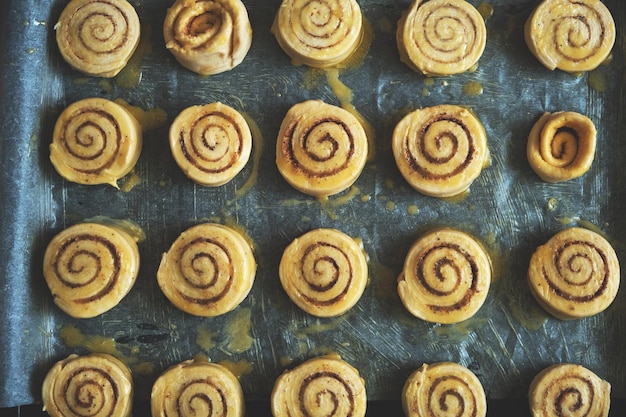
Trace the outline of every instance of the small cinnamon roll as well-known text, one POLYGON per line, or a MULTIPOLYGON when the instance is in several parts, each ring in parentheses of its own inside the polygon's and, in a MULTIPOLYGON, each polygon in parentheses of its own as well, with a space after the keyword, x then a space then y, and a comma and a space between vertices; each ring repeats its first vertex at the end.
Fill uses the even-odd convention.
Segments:
POLYGON ((252 30, 245 5, 241 0, 178 0, 168 9, 163 26, 163 31, 166 47, 183 67, 201 75, 209 75, 218 74, 232 69, 242 63, 251 46, 252 38, 252 30))
POLYGON ((363 20, 360 8, 356 0, 283 0, 280 6, 271 29, 283 51, 289 56, 296 65, 305 65, 316 68, 325 68, 341 63, 351 56, 360 44, 363 37, 363 20))
POLYGON ((134 167, 140 155, 142 147, 142 133, 140 125, 133 115, 124 107, 107 99, 97 98, 87 98, 76 102, 67 107, 58 118, 55 124, 52 142, 50 146, 50 159, 57 172, 68 181, 86 185, 109 184, 118 188, 117 181, 130 172, 134 167))
POLYGON ((486 396, 480 381, 470 370, 458 364, 450 362, 440 362, 432 364, 425 364, 409 376, 405 383, 402 394, 402 404, 406 417, 485 417, 487 409, 486 396))
POLYGON ((157 281, 165 296, 179 309, 193 315, 210 317, 224 314, 234 309, 245 299, 252 287, 256 272, 256 263, 249 243, 234 229, 218 224, 206 223, 191 227, 179 235, 170 248, 163 256, 157 272, 157 281))
POLYGON ((439 105, 416 110, 406 115, 395 127, 392 139, 392 148, 396 163, 403 177, 412 187, 423 194, 436 197, 450 197, 463 193, 479 175, 489 158, 489 154, 485 129, 477 118, 465 108, 453 105, 439 105))
POLYGON ((563 416, 580 417, 608 417, 610 405, 610 395, 611 385, 583 366, 572 364, 558 364, 546 368, 535 377, 530 386, 528 396, 532 417, 559 417, 563 416))
POLYGON ((535 9, 526 21, 525 28, 525 40, 532 54, 547 68, 551 70, 558 69, 572 73, 593 70, 605 61, 609 55, 615 42, 616 34, 615 22, 610 12, 602 2, 597 0, 544 0, 535 9))
POLYGON ((596 145, 596 129, 594 123, 587 117, 575 112, 556 112, 554 113, 544 113, 533 127, 528 137, 527 150, 527 158, 533 170, 545 181, 554 183, 580 177, 590 169, 595 155, 596 145))
POLYGON ((179 417, 190 416, 223 417, 243 417, 245 409, 244 396, 240 383, 236 376, 224 366, 217 364, 201 361, 187 360, 169 368, 159 376, 152 387, 151 396, 151 411, 153 417, 179 417))
POLYGON ((70 355, 65 359, 58 362, 49 370, 44 380, 42 388, 42 397, 45 411, 52 417, 128 417, 132 413, 133 383, 130 371, 121 361, 110 355, 99 353, 94 353, 84 356, 70 355))
POLYGON ((230 181, 242 170, 248 161, 252 150, 252 137, 250 129, 244 117, 234 109, 221 103, 217 102, 201 106, 191 106, 182 111, 175 119, 170 127, 169 136, 170 147, 175 160, 179 166, 188 177, 197 183, 206 186, 220 186, 230 181))
POLYGON ((57 43, 60 52, 65 61, 73 68, 87 75, 109 78, 115 76, 125 67, 138 45, 140 38, 140 23, 137 13, 131 4, 125 0, 71 0, 60 15, 58 22, 55 26, 57 43))
POLYGON ((472 317, 480 308, 486 299, 491 281, 491 263, 488 255, 482 246, 474 238, 463 232, 446 228, 442 228, 424 235, 413 244, 406 258, 402 273, 399 277, 397 289, 404 306, 412 315, 426 321, 445 324, 461 322, 472 317))
POLYGON ((366 412, 367 400, 365 385, 357 370, 337 355, 327 355, 311 359, 290 370, 285 371, 276 381, 271 396, 271 405, 273 417, 295 417, 318 416, 349 417, 364 417, 366 412))
POLYGON ((475 65, 482 55, 486 44, 486 26, 480 12, 466 0, 414 0, 411 6, 403 15, 398 24, 396 38, 401 60, 414 70, 429 76, 442 76, 460 73, 466 71, 475 65))
POLYGON ((558 233, 543 245, 539 246, 531 257, 528 273, 528 280, 531 292, 541 306, 554 316, 562 320, 566 320, 592 316, 606 310, 616 297, 620 282, 620 267, 616 253, 608 241, 595 232, 577 227, 571 227, 558 233))
POLYGON ((279 265, 279 275, 282 286, 292 301, 307 313, 320 317, 329 317, 341 315, 354 306, 362 295, 368 281, 368 272, 367 257, 360 242, 335 229, 314 229, 297 238, 285 249, 279 265))
POLYGON ((363 127, 353 115, 344 109, 316 100, 310 100, 296 104, 290 108, 281 124, 276 144, 276 164, 281 174, 289 184, 303 193, 318 197, 326 197, 343 191, 352 185, 360 175, 366 163, 368 152, 368 141, 363 127))
POLYGON ((139 252, 135 239, 122 229, 97 223, 88 222, 74 225, 62 231, 51 240, 46 249, 43 261, 43 274, 57 306, 70 316, 78 318, 92 318, 114 308, 128 293, 136 281, 140 264, 139 252))

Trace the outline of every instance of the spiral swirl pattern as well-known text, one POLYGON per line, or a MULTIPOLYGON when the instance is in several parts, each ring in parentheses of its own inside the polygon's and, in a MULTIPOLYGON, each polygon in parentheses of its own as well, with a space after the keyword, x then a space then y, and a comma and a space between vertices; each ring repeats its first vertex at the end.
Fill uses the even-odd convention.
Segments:
POLYGON ((173 366, 160 375, 153 385, 151 396, 152 417, 180 417, 193 415, 211 417, 243 417, 245 408, 242 388, 236 376, 226 368, 218 364, 189 360, 173 366))
POLYGON ((405 383, 402 395, 403 408, 407 417, 425 417, 429 416, 446 417, 485 417, 487 408, 486 397, 482 385, 476 376, 468 369, 458 364, 449 362, 442 362, 433 364, 425 364, 408 377, 405 383))
POLYGON ((112 356, 105 354, 91 354, 84 356, 71 355, 64 360, 57 362, 47 374, 42 387, 42 396, 45 409, 51 417, 65 417, 69 416, 84 417, 126 417, 131 414, 133 386, 130 372, 124 364, 112 356))
POLYGON ((103 77, 112 77, 118 74, 126 65, 138 45, 140 37, 140 23, 136 12, 132 5, 125 0, 72 0, 66 7, 60 16, 55 28, 56 32, 56 39, 61 55, 73 68, 88 75, 103 77))
POLYGON ((355 117, 344 109, 318 101, 310 100, 294 105, 287 113, 281 125, 276 145, 276 163, 281 174, 293 187, 304 193, 319 197, 324 197, 341 192, 354 183, 365 166, 368 149, 367 138, 362 126, 355 117))
POLYGON ((167 48, 182 66, 201 75, 209 75, 221 73, 232 69, 242 62, 250 49, 252 40, 252 30, 245 6, 241 0, 178 0, 168 9, 163 27, 163 32, 167 48))
POLYGON ((480 244, 470 236, 463 232, 451 229, 439 229, 424 235, 414 243, 406 258, 403 270, 398 280, 398 292, 403 303, 411 314, 426 321, 441 323, 456 323, 472 317, 479 309, 486 299, 491 280, 491 266, 489 257, 480 244))
POLYGON ((204 186, 217 186, 225 184, 237 175, 244 167, 248 161, 252 150, 252 138, 250 128, 241 114, 234 109, 218 102, 201 106, 192 106, 182 111, 176 118, 170 128, 169 142, 172 153, 177 163, 189 178, 204 186))
POLYGON ((610 402, 610 384, 589 370, 579 365, 571 364, 558 364, 546 368, 533 379, 529 389, 529 402, 533 417, 555 417, 559 416, 584 417, 608 417, 610 402))
POLYGON ((468 2, 464 0, 431 0, 427 2, 415 1, 403 16, 398 24, 396 38, 402 61, 415 70, 427 75, 449 75, 464 72, 476 64, 482 55, 486 44, 486 29, 484 21, 479 12, 468 2))
POLYGON ((533 294, 540 304, 552 314, 561 319, 571 319, 594 315, 606 309, 612 302, 616 296, 620 280, 620 269, 616 253, 609 243, 601 235, 586 229, 574 227, 563 230, 554 236, 545 244, 537 248, 531 259, 528 274, 529 283, 533 294))
POLYGON ((487 138, 482 124, 467 110, 461 107, 452 105, 440 105, 416 110, 406 115, 395 127, 392 140, 392 145, 395 161, 402 175, 413 188, 426 195, 438 197, 448 197, 457 195, 467 190, 472 182, 478 177, 488 158, 487 138))
POLYGON ((526 42, 530 50, 546 68, 553 70, 557 68, 567 72, 577 72, 593 70, 606 60, 610 53, 615 42, 616 33, 615 24, 610 12, 601 1, 589 0, 544 0, 537 7, 527 20, 525 27, 525 34, 526 42))
POLYGON ((366 287, 368 278, 367 257, 359 242, 339 231, 334 229, 315 229, 294 240, 284 251, 279 267, 279 276, 283 287, 293 302, 306 312, 321 317, 337 316, 344 313, 357 303, 366 287))
POLYGON ((527 152, 527 157, 532 168, 544 181, 553 182, 560 182, 579 177, 590 169, 595 155, 596 143, 596 130, 592 121, 585 116, 574 112, 558 112, 554 113, 544 113, 533 127, 528 137, 527 152))
POLYGON ((272 30, 279 44, 286 54, 291 57, 294 63, 299 65, 303 64, 316 68, 324 68, 338 64, 347 59, 360 45, 363 35, 363 26, 361 10, 356 0, 284 0, 277 13, 272 30))
POLYGON ((286 371, 276 380, 271 399, 272 412, 275 417, 293 417, 318 416, 341 417, 359 417, 365 415, 367 398, 364 383, 356 369, 335 355, 309 359, 290 371, 286 371))
POLYGON ((44 276, 54 298, 54 302, 70 316, 82 318, 94 317, 116 306, 130 290, 136 279, 139 267, 139 254, 136 242, 125 231, 96 223, 83 223, 69 227, 54 237, 46 249, 44 256, 44 276))
POLYGON ((157 274, 159 286, 168 299, 181 310, 199 316, 215 316, 223 314, 236 308, 247 295, 251 289, 256 271, 256 265, 250 245, 240 234, 233 229, 217 224, 207 223, 192 227, 181 234, 163 256, 157 274))
POLYGON ((133 169, 140 155, 142 147, 142 132, 137 120, 124 107, 106 99, 96 98, 88 98, 73 103, 62 112, 56 122, 50 147, 50 159, 58 173, 66 179, 73 182, 90 185, 99 184, 109 184, 117 188, 117 181, 133 169))

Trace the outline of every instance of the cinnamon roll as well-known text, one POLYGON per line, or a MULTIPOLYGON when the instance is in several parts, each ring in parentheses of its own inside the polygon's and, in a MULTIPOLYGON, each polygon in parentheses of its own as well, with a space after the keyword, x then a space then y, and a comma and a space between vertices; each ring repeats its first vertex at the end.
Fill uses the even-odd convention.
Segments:
POLYGON ((65 61, 73 68, 87 75, 109 78, 115 76, 125 67, 138 45, 140 38, 140 23, 137 13, 131 4, 125 0, 71 0, 60 15, 58 22, 55 26, 57 43, 60 52, 65 61))
POLYGON ((218 224, 206 223, 191 227, 179 235, 167 252, 163 254, 157 273, 157 281, 165 296, 179 309, 193 315, 211 317, 226 313, 234 309, 245 299, 252 287, 256 272, 256 263, 249 243, 234 229, 218 224))
POLYGON ((127 294, 135 283, 140 264, 139 253, 136 241, 125 231, 116 227, 90 222, 74 225, 62 231, 52 239, 45 250, 43 262, 43 274, 57 306, 70 316, 78 318, 92 318, 114 308, 127 294))
POLYGON ((606 60, 612 49, 615 41, 616 33, 615 23, 610 12, 602 2, 597 0, 544 0, 535 9, 526 21, 525 28, 525 37, 528 47, 534 56, 547 68, 551 70, 558 69, 571 73, 593 70, 606 60))
POLYGON ((554 113, 544 113, 533 127, 528 137, 527 150, 527 158, 533 170, 545 181, 556 183, 579 177, 590 169, 594 158, 596 147, 596 129, 594 123, 584 115, 574 112, 556 112, 554 113))
POLYGON ((468 369, 458 364, 450 362, 441 362, 432 364, 425 364, 409 376, 405 383, 402 394, 402 404, 406 417, 427 417, 431 416, 446 417, 485 417, 487 409, 486 397, 480 380, 468 369))
POLYGON ((242 115, 234 109, 221 103, 217 102, 201 106, 193 106, 185 109, 177 116, 170 127, 169 136, 170 147, 175 160, 179 166, 190 179, 204 186, 217 186, 225 184, 237 175, 244 167, 248 161, 252 150, 252 138, 250 128, 242 115))
POLYGON ((76 102, 67 107, 57 119, 53 132, 53 138, 50 147, 50 159, 57 172, 68 181, 86 185, 109 184, 118 188, 117 181, 133 169, 140 155, 142 147, 142 133, 140 125, 132 114, 122 106, 106 99, 98 98, 88 98, 76 102))
POLYGON ((163 31, 166 47, 182 66, 201 75, 211 75, 221 73, 232 69, 242 62, 250 49, 252 40, 252 30, 245 5, 241 0, 177 0, 167 11, 166 17, 163 25, 163 31))
POLYGON ((398 279, 397 289, 402 302, 408 311, 414 316, 426 321, 445 324, 461 322, 473 316, 483 304, 487 296, 490 285, 492 272, 490 258, 482 246, 474 238, 463 232, 447 228, 443 228, 431 232, 418 239, 411 248, 405 260, 403 270, 398 279))
POLYGON ((432 0, 428 1, 414 0, 411 6, 403 15, 398 23, 396 38, 401 60, 414 70, 429 76, 442 76, 461 73, 473 67, 481 57, 486 44, 486 27, 480 12, 465 0, 432 0))
POLYGON ((283 51, 289 56, 295 65, 305 65, 316 68, 325 68, 341 63, 351 56, 359 46, 363 37, 363 20, 360 8, 356 0, 283 0, 280 6, 271 29, 283 51))
POLYGON ((110 355, 99 353, 94 353, 83 356, 73 354, 55 364, 49 371, 44 380, 42 388, 42 395, 44 410, 52 417, 66 417, 70 416, 83 417, 91 416, 98 417, 126 417, 131 415, 133 390, 133 383, 130 371, 121 361, 110 355))
POLYGON ((611 387, 609 383, 603 380, 591 371, 579 365, 571 364, 558 364, 546 368, 533 379, 529 389, 529 405, 533 417, 555 417, 559 416, 586 417, 608 417, 610 405, 610 393, 611 387))
POLYGON ((271 409, 274 417, 294 417, 317 416, 350 417, 362 417, 366 415, 367 400, 365 385, 357 370, 337 355, 327 355, 311 359, 290 370, 285 371, 276 381, 271 396, 271 409))
POLYGON ((595 232, 577 227, 571 227, 558 233, 543 245, 539 246, 531 257, 528 273, 528 279, 531 291, 538 303, 554 316, 562 320, 566 320, 592 316, 606 310, 616 297, 620 282, 620 267, 616 253, 608 241, 595 232))
POLYGON ((368 141, 363 127, 353 115, 344 109, 316 100, 309 100, 297 104, 290 108, 281 124, 276 145, 276 164, 281 174, 289 184, 303 193, 318 197, 326 197, 340 192, 350 187, 356 180, 364 168, 368 153, 368 141))
POLYGON ((201 416, 212 417, 243 417, 245 409, 244 396, 240 383, 236 376, 224 366, 217 364, 201 361, 188 360, 171 367, 161 374, 154 383, 151 393, 151 409, 153 417, 201 416))
POLYGON ((437 197, 450 197, 463 193, 479 175, 489 158, 486 133, 480 121, 467 109, 453 105, 440 105, 416 110, 406 115, 395 127, 392 139, 392 147, 395 160, 402 175, 413 188, 426 195, 437 197))
POLYGON ((354 306, 361 297, 368 282, 368 272, 367 257, 360 242, 335 229, 315 229, 293 240, 283 253, 279 266, 279 278, 284 289, 292 301, 307 313, 320 317, 329 317, 341 315, 354 306))

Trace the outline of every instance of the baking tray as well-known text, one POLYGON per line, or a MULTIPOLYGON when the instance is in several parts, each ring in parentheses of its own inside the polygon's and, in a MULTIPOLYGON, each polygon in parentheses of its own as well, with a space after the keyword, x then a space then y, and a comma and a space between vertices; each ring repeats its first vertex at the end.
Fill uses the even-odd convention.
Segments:
POLYGON ((246 1, 254 33, 251 51, 239 67, 220 75, 201 77, 181 67, 164 47, 161 28, 170 0, 133 1, 142 22, 142 45, 125 71, 111 81, 88 77, 71 70, 58 53, 53 27, 67 1, 10 0, 2 3, 2 74, 0 97, 3 119, 0 147, 1 178, 0 335, 0 407, 39 403, 41 382, 50 365, 71 353, 108 350, 123 358, 134 371, 138 401, 147 399, 152 382, 167 366, 198 355, 238 365, 246 399, 267 401, 274 380, 283 370, 319 353, 336 352, 362 372, 372 401, 397 401, 405 378, 422 363, 449 360, 463 364, 479 376, 490 400, 524 398, 531 379, 545 366, 564 361, 583 364, 611 382, 615 399, 626 398, 626 336, 623 331, 626 296, 622 289, 609 310, 593 318, 564 322, 547 317, 533 300, 524 281, 530 254, 556 232, 572 224, 593 228, 605 234, 623 259, 626 226, 621 208, 626 201, 626 153, 624 147, 624 33, 626 7, 618 0, 605 0, 615 19, 618 33, 611 61, 589 74, 572 75, 543 68, 528 51, 523 40, 523 23, 538 1, 493 0, 480 6, 494 9, 487 21, 488 45, 475 71, 449 77, 424 78, 400 62, 393 33, 406 1, 360 1, 374 38, 363 64, 340 71, 337 78, 353 91, 352 104, 375 129, 375 154, 352 189, 323 203, 296 191, 283 180, 274 164, 274 145, 280 122, 291 105, 310 98, 341 104, 325 74, 292 65, 269 31, 279 0, 246 1), (48 241, 65 227, 98 216, 135 221, 147 237, 139 244, 142 264, 138 280, 128 296, 114 309, 94 319, 71 319, 54 305, 42 276, 41 258, 48 241), (413 319, 403 308, 395 291, 395 281, 411 243, 424 231, 437 226, 453 226, 468 231, 485 244, 494 261, 496 276, 485 304, 474 318, 458 325, 444 326, 413 319), (235 225, 252 239, 259 268, 252 292, 237 310, 219 318, 195 318, 174 308, 160 292, 155 278, 160 256, 183 230, 206 220, 235 225), (391 131, 402 116, 412 109, 444 103, 468 106, 486 127, 492 161, 462 199, 438 199, 419 195, 405 183, 394 164, 390 146, 391 131), (122 100, 145 111, 154 126, 144 133, 144 147, 134 173, 138 183, 124 192, 109 186, 84 186, 64 181, 51 167, 48 148, 54 123, 63 108, 76 100, 93 96, 122 100), (317 227, 334 227, 362 240, 370 259, 370 283, 359 303, 343 317, 316 319, 295 308, 279 285, 277 266, 283 249, 298 235, 317 227), (173 118, 186 106, 221 101, 245 113, 258 127, 253 152, 257 155, 232 182, 218 188, 203 188, 186 179, 169 153, 166 133, 173 118), (572 110, 588 115, 598 127, 598 149, 591 169, 584 177, 560 184, 545 184, 531 170, 525 158, 526 134, 543 111, 572 110), (484 93, 476 95, 466 89, 471 81, 481 85, 484 93))

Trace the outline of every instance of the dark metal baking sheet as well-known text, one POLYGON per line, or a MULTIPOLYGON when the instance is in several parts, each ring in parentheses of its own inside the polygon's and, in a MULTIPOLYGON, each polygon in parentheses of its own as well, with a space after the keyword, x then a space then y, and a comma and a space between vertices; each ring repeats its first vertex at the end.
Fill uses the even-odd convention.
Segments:
POLYGON ((182 68, 165 49, 160 29, 169 0, 133 1, 142 22, 147 49, 133 59, 133 73, 107 81, 86 77, 70 69, 57 52, 53 27, 66 1, 13 0, 2 2, 0 102, 3 116, 0 156, 2 175, 0 183, 0 341, 0 407, 39 402, 41 380, 52 363, 71 353, 87 353, 85 341, 69 347, 60 331, 74 328, 95 344, 91 350, 112 349, 134 368, 138 399, 146 399, 154 378, 167 366, 197 355, 252 366, 241 378, 247 399, 267 399, 273 382, 283 369, 314 355, 334 350, 362 372, 371 400, 397 400, 405 377, 424 362, 450 360, 462 363, 479 376, 490 399, 523 398, 532 377, 544 367, 562 360, 584 364, 612 383, 614 398, 626 398, 626 339, 623 320, 626 298, 623 289, 607 312, 584 320, 561 322, 547 317, 532 299, 525 285, 526 266, 534 248, 568 225, 591 226, 605 233, 623 258, 626 226, 621 210, 626 198, 623 95, 625 6, 618 0, 604 1, 614 14, 618 33, 612 61, 592 73, 577 76, 545 70, 528 51, 523 40, 523 23, 537 1, 492 0, 486 50, 475 72, 427 80, 399 62, 393 31, 406 2, 366 0, 359 2, 375 36, 363 65, 341 71, 338 78, 354 92, 353 104, 376 129, 376 156, 350 191, 323 204, 296 191, 283 181, 274 165, 274 143, 280 122, 290 105, 309 98, 340 103, 325 78, 303 67, 293 67, 269 31, 279 1, 246 0, 254 33, 252 49, 240 67, 220 75, 202 78, 182 68), (41 258, 47 242, 64 227, 94 216, 133 220, 148 236, 140 245, 142 265, 136 285, 119 306, 95 319, 70 319, 55 306, 41 275, 41 258), (126 193, 107 186, 83 186, 63 181, 49 164, 48 151, 53 123, 66 105, 89 96, 121 99, 143 109, 165 112, 166 122, 144 134, 144 148, 135 171, 141 182, 126 193), (401 306, 394 283, 410 244, 424 229, 447 224, 467 230, 486 244, 495 262, 497 276, 484 307, 470 321, 450 327, 414 320, 401 306), (176 310, 161 293, 154 278, 161 254, 186 227, 208 220, 237 225, 253 239, 259 268, 252 293, 236 311, 215 319, 193 317, 176 310), (410 109, 449 102, 470 107, 486 127, 492 160, 464 198, 451 201, 420 196, 406 185, 393 163, 389 141, 394 125, 410 109), (292 306, 277 280, 277 265, 282 251, 292 239, 315 227, 334 227, 361 239, 370 258, 370 284, 356 307, 340 318, 316 319, 292 306), (196 186, 181 173, 167 149, 167 127, 182 108, 219 100, 244 112, 258 124, 264 142, 254 142, 260 157, 258 168, 251 162, 232 183, 213 189, 196 186), (587 114, 598 126, 598 149, 593 166, 584 177, 558 185, 543 183, 533 174, 525 158, 526 134, 542 111, 571 110, 587 114), (485 91, 480 95, 466 95, 462 86, 477 80, 485 91), (592 78, 609 83, 605 92, 589 87, 592 78), (251 176, 257 179, 253 187, 242 195, 237 192, 251 176))

